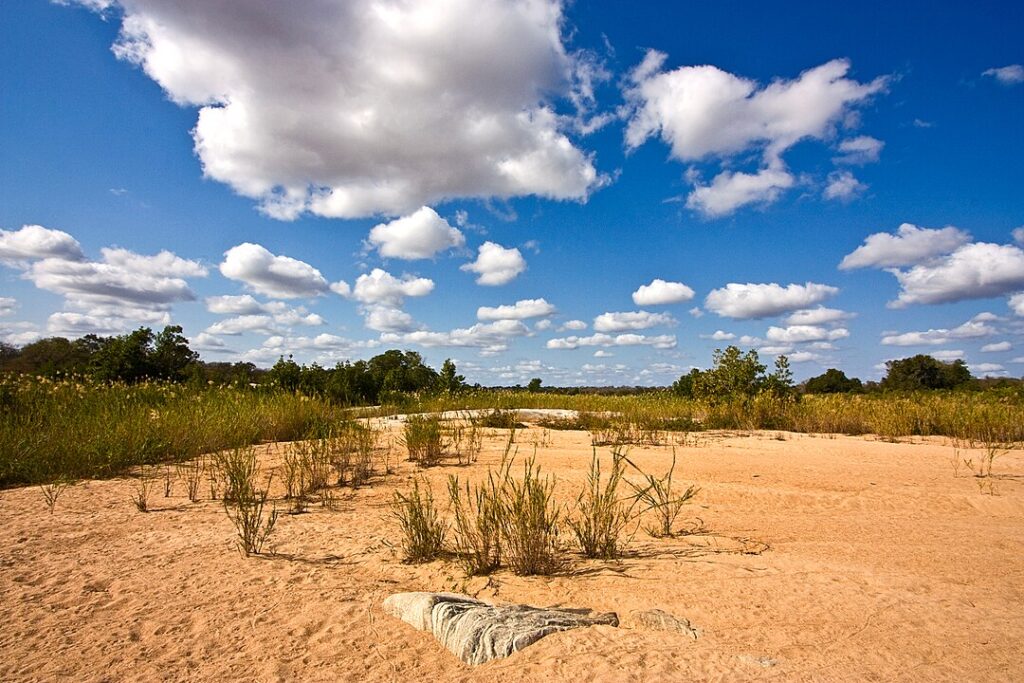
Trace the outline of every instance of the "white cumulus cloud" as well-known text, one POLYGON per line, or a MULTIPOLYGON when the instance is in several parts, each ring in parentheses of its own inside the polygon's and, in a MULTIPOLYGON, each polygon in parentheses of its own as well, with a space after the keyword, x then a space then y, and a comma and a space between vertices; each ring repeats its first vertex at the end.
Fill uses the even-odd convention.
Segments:
POLYGON ((506 248, 496 243, 488 241, 480 245, 477 260, 463 265, 459 268, 464 271, 476 273, 478 276, 476 280, 477 284, 488 286, 500 286, 510 282, 527 269, 527 264, 518 248, 506 248))
POLYGON ((668 71, 663 70, 667 55, 652 50, 630 75, 626 95, 630 113, 625 136, 627 148, 634 149, 656 135, 670 146, 672 157, 687 163, 716 158, 727 161, 756 149, 762 154, 762 167, 754 174, 723 169, 708 185, 697 184, 686 205, 712 217, 726 215, 747 204, 773 202, 796 182, 782 160, 782 154, 802 139, 825 140, 856 107, 886 88, 886 77, 863 84, 847 77, 851 65, 847 60, 837 59, 806 71, 793 80, 776 80, 765 86, 710 65, 681 67, 668 71))
POLYGON ((1009 341, 1001 341, 1003 342, 990 343, 982 346, 980 350, 987 353, 992 352, 1002 352, 1011 350, 1013 347, 1009 341))
POLYGON ((68 233, 58 230, 46 228, 38 225, 26 225, 16 231, 0 230, 0 263, 22 268, 27 267, 27 262, 48 258, 77 261, 85 258, 78 241, 68 233))
POLYGON ((695 294, 694 290, 683 283, 666 281, 661 279, 654 279, 650 284, 640 286, 632 295, 633 302, 639 306, 652 306, 679 303, 691 300, 695 294))
POLYGON ((991 326, 979 321, 969 321, 952 329, 940 328, 919 332, 910 332, 899 334, 885 334, 880 342, 884 345, 907 346, 943 345, 955 340, 978 338, 989 336, 997 333, 996 329, 991 326))
POLYGON ((1004 295, 1024 288, 1024 250, 1016 246, 979 242, 965 245, 940 260, 921 264, 905 271, 893 270, 901 288, 897 299, 887 305, 892 308, 900 308, 913 304, 934 304, 1004 295))
POLYGON ((839 266, 840 270, 846 270, 869 267, 886 268, 915 265, 953 251, 971 240, 971 234, 951 226, 939 229, 922 228, 905 222, 899 226, 895 235, 887 233, 876 233, 868 236, 860 247, 844 257, 839 266))
POLYGON ((435 285, 433 281, 429 279, 406 274, 399 279, 380 268, 375 268, 368 274, 363 274, 358 277, 354 287, 351 292, 352 297, 363 304, 388 306, 394 308, 399 308, 407 297, 424 297, 433 291, 435 285))
POLYGON ((788 344, 808 342, 827 341, 835 341, 849 336, 848 330, 844 328, 829 329, 811 325, 792 325, 784 328, 773 326, 768 329, 766 337, 769 341, 788 344))
POLYGON ((482 321, 505 320, 520 320, 532 318, 549 316, 557 312, 557 309, 543 298, 520 300, 511 305, 503 305, 495 307, 480 306, 477 311, 477 318, 482 321))
POLYGON ((425 206, 410 215, 377 225, 369 232, 368 243, 383 257, 409 260, 431 258, 441 251, 465 246, 465 238, 461 231, 451 225, 431 208, 425 206))
POLYGON ((281 255, 275 255, 259 244, 243 243, 225 251, 224 260, 220 265, 220 271, 224 277, 241 282, 257 293, 272 297, 285 299, 316 296, 325 293, 328 289, 328 283, 319 270, 300 260, 281 255))
POLYGON ((593 322, 593 329, 598 332, 621 332, 631 330, 640 330, 662 325, 675 325, 677 321, 668 313, 652 313, 644 311, 633 311, 631 312, 609 312, 596 316, 593 322))
POLYGON ((851 172, 845 170, 830 173, 827 180, 827 184, 823 192, 823 197, 828 200, 835 200, 843 202, 848 202, 864 192, 868 187, 856 178, 851 172))
POLYGON ((758 284, 728 283, 725 288, 716 289, 709 293, 705 301, 705 307, 720 316, 741 319, 754 319, 770 317, 813 306, 838 293, 838 288, 808 281, 805 285, 793 284, 782 286, 776 283, 758 284))
MULTIPOLYGON (((219 0, 118 0, 124 15, 114 54, 138 66, 178 104, 199 109, 192 137, 204 174, 255 200, 271 216, 290 220, 304 212, 346 218, 383 214, 402 215, 449 198, 537 196, 581 201, 606 180, 595 170, 592 156, 575 146, 564 133, 574 122, 554 109, 556 101, 584 100, 596 71, 584 68, 585 59, 564 46, 562 3, 555 0, 435 0, 427 3, 398 0, 324 0, 312 3, 250 3, 219 0)), ((95 10, 98 0, 79 0, 95 10)))
POLYGON ((853 317, 853 314, 847 312, 839 309, 828 308, 823 306, 819 306, 811 309, 798 310, 788 316, 785 321, 789 325, 820 325, 840 322, 853 317))

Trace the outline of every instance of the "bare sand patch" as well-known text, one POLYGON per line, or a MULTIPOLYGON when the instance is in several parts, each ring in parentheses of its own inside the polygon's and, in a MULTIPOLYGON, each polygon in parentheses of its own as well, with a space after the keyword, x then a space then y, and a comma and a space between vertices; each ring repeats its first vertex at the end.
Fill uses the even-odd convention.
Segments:
MULTIPOLYGON (((274 536, 275 556, 243 558, 234 546, 233 529, 219 502, 188 503, 183 482, 176 482, 170 499, 155 491, 150 514, 137 513, 131 503, 132 480, 89 481, 66 490, 51 516, 37 487, 0 491, 0 680, 520 681, 798 680, 1020 680, 1024 673, 1024 455, 1017 451, 996 460, 995 495, 982 495, 971 476, 953 477, 950 447, 937 438, 897 444, 861 438, 762 433, 751 435, 702 435, 698 446, 679 447, 679 476, 703 489, 684 515, 701 534, 657 540, 638 532, 627 557, 617 563, 572 558, 572 571, 557 577, 517 577, 507 572, 466 580, 453 562, 411 566, 400 563, 396 525, 387 512, 393 490, 408 487, 420 470, 401 460, 394 475, 368 488, 341 492, 335 511, 312 505, 307 515, 282 515, 274 536), (475 668, 464 665, 429 636, 381 612, 381 600, 395 591, 464 591, 491 602, 589 608, 619 613, 624 627, 591 627, 550 636, 511 657, 475 668), (701 636, 631 627, 630 613, 657 608, 689 620, 701 636)), ((537 463, 559 478, 560 498, 569 501, 583 484, 592 448, 586 432, 542 432, 534 427, 519 434, 521 458, 538 442, 537 463)), ((441 500, 447 474, 481 478, 502 457, 502 434, 494 432, 476 465, 423 471, 441 500)), ((662 471, 672 459, 667 447, 642 447, 630 451, 639 465, 662 471)), ((281 446, 261 447, 264 467, 279 467, 281 446)))

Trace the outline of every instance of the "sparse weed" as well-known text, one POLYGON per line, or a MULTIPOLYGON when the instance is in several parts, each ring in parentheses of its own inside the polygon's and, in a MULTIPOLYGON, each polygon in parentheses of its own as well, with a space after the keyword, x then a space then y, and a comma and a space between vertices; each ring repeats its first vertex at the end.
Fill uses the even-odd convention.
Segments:
POLYGON ((621 555, 625 542, 623 537, 628 526, 634 517, 633 511, 637 498, 633 497, 630 504, 620 497, 619 488, 625 471, 624 456, 617 450, 612 450, 612 464, 607 480, 602 482, 600 460, 594 448, 586 485, 577 498, 576 505, 576 515, 567 521, 573 531, 582 554, 587 558, 616 559, 621 555))
POLYGON ((510 458, 503 466, 501 474, 499 518, 501 534, 503 556, 514 573, 521 575, 552 575, 563 567, 558 545, 559 523, 562 511, 554 499, 555 480, 552 476, 542 477, 533 457, 525 462, 521 479, 512 478, 510 471, 513 462, 510 458))
POLYGON ((226 513, 236 529, 238 549, 246 556, 261 554, 266 543, 275 528, 279 513, 274 506, 267 514, 265 511, 271 480, 269 476, 264 489, 257 490, 255 483, 256 470, 252 470, 250 479, 246 483, 236 482, 237 497, 230 499, 225 498, 224 504, 226 513))
POLYGON ((454 518, 454 542, 456 555, 467 575, 486 575, 497 569, 501 563, 500 513, 501 509, 500 488, 493 473, 489 473, 487 482, 470 487, 468 481, 463 487, 456 476, 449 476, 448 491, 454 518))
POLYGON ((73 482, 69 479, 61 476, 39 485, 40 486, 48 511, 52 515, 58 500, 61 495, 73 482))
POLYGON ((447 530, 447 526, 441 518, 435 505, 432 491, 428 483, 421 488, 419 479, 415 479, 410 493, 406 494, 396 491, 391 504, 391 514, 399 522, 402 533, 403 560, 410 563, 420 563, 432 561, 441 555, 447 530))
POLYGON ((672 448, 672 464, 664 476, 658 477, 645 472, 636 465, 622 452, 619 456, 642 477, 645 483, 641 484, 626 480, 633 489, 636 500, 643 506, 643 512, 653 512, 657 521, 656 525, 647 527, 648 534, 655 537, 673 537, 675 523, 684 505, 700 491, 698 487, 691 485, 677 495, 674 489, 673 476, 677 461, 675 448, 672 448))

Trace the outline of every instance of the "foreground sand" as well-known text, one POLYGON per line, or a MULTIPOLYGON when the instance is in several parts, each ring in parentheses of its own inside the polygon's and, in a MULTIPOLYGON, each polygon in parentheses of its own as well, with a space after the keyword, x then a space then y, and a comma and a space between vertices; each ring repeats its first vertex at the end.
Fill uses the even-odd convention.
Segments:
MULTIPOLYGON (((188 503, 180 481, 169 498, 153 493, 154 512, 141 515, 129 502, 132 480, 85 482, 67 490, 51 517, 37 488, 0 491, 0 680, 520 681, 775 680, 1023 680, 1024 666, 1024 454, 1018 451, 996 460, 995 496, 983 494, 963 470, 954 478, 951 447, 938 440, 896 444, 861 438, 766 433, 708 436, 679 450, 681 474, 703 488, 684 516, 691 525, 699 516, 707 533, 665 541, 639 534, 622 562, 586 561, 574 556, 570 574, 551 578, 516 577, 507 572, 466 581, 456 566, 442 562, 413 567, 398 562, 396 527, 386 510, 393 489, 408 487, 415 469, 404 461, 387 481, 342 496, 335 511, 313 506, 308 514, 282 517, 275 536, 276 556, 245 559, 234 549, 233 528, 217 502, 188 503), (603 627, 556 634, 505 660, 474 668, 463 665, 432 639, 381 613, 380 602, 389 593, 410 590, 460 590, 493 601, 594 608, 627 616, 633 610, 659 608, 689 619, 702 633, 697 641, 672 633, 603 627)), ((533 451, 530 440, 543 442, 537 457, 544 470, 556 474, 566 501, 580 488, 590 456, 589 435, 583 432, 541 432, 535 428, 520 434, 520 454, 533 451)), ((500 459, 502 435, 495 433, 474 467, 442 467, 427 472, 439 494, 448 473, 477 478, 500 459)), ((665 467, 672 456, 667 448, 633 449, 636 459, 654 471, 665 467)), ((279 447, 263 447, 266 467, 278 463, 279 447)))

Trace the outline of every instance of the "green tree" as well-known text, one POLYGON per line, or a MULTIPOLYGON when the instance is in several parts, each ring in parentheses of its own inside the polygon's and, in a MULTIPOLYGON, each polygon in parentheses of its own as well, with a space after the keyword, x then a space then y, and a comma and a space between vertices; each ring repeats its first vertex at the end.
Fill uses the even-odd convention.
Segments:
POLYGON ((109 338, 96 352, 93 359, 94 374, 99 379, 107 381, 122 381, 132 383, 156 376, 151 356, 153 351, 154 335, 149 327, 141 327, 131 333, 109 338))
POLYGON ((290 354, 286 360, 282 355, 279 359, 266 375, 267 382, 289 391, 296 391, 299 389, 302 377, 302 371, 299 365, 293 360, 290 354))
POLYGON ((861 379, 847 377, 843 371, 831 367, 823 374, 808 380, 805 385, 805 392, 813 394, 844 393, 858 392, 863 389, 861 379))
POLYGON ((177 325, 167 325, 155 338, 150 360, 151 369, 156 377, 173 381, 180 381, 185 378, 187 369, 199 360, 199 354, 189 349, 188 340, 182 335, 182 327, 177 325))
POLYGON ((450 395, 457 393, 463 389, 465 385, 465 380, 464 376, 457 374, 457 369, 455 363, 450 359, 446 359, 442 365, 438 378, 438 387, 440 392, 450 395))
POLYGON ((971 375, 964 361, 960 359, 946 363, 927 355, 920 354, 909 358, 886 362, 887 373, 881 384, 883 389, 906 391, 937 389, 951 389, 965 384, 971 380, 971 375))
POLYGON ((529 382, 527 386, 527 391, 532 393, 536 393, 541 391, 542 380, 539 378, 532 378, 529 382))

